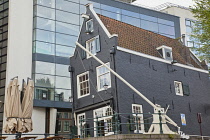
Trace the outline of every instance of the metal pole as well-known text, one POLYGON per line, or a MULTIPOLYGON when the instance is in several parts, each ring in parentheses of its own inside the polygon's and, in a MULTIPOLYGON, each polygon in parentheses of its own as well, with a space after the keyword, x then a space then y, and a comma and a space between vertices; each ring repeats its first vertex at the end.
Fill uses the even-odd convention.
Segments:
MULTIPOLYGON (((110 72, 120 79, 123 83, 124 83, 129 87, 142 98, 154 108, 158 110, 160 109, 157 107, 148 99, 141 93, 129 83, 123 78, 114 71, 109 67, 105 64, 99 59, 84 47, 80 44, 81 43, 76 42, 76 45, 82 49, 95 59, 97 61, 109 70, 110 70, 110 72)), ((168 119, 173 125, 178 127, 178 125, 166 115, 165 114, 166 119, 168 119)))
POLYGON ((98 137, 98 117, 96 115, 96 137, 98 137))
POLYGON ((162 124, 162 120, 161 113, 160 110, 158 114, 159 114, 159 118, 160 124, 159 122, 160 126, 160 134, 163 134, 162 124))
POLYGON ((80 138, 83 138, 83 134, 81 133, 83 133, 82 126, 82 119, 80 119, 80 138))
POLYGON ((200 133, 202 137, 203 135, 202 134, 202 130, 201 123, 199 123, 200 129, 200 133))

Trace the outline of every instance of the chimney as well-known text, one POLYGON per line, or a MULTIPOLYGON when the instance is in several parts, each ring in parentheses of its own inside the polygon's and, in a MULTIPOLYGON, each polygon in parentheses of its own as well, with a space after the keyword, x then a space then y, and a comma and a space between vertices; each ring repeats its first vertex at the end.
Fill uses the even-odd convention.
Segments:
POLYGON ((181 36, 182 42, 184 46, 186 45, 185 34, 182 34, 181 36))

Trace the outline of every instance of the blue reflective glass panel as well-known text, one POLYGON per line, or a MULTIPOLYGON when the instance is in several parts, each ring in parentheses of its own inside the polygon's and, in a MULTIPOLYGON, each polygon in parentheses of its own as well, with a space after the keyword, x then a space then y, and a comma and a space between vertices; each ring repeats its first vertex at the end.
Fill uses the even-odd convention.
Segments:
POLYGON ((35 70, 36 68, 35 72, 38 73, 46 74, 55 75, 55 64, 54 63, 50 63, 46 62, 36 61, 35 64, 35 70))
POLYGON ((140 27, 140 19, 136 18, 134 18, 122 15, 122 22, 124 22, 135 26, 140 27))
POLYGON ((141 19, 150 21, 157 22, 157 17, 147 16, 149 15, 140 14, 141 19))
POLYGON ((54 8, 55 8, 55 0, 36 0, 36 4, 42 5, 47 7, 54 8))
POLYGON ((56 83, 55 87, 58 88, 71 89, 71 85, 70 80, 72 80, 68 77, 60 77, 56 76, 56 83))
POLYGON ((46 18, 51 19, 55 19, 55 9, 48 8, 37 5, 36 14, 37 16, 46 18))
POLYGON ((71 97, 71 90, 59 89, 55 89, 55 101, 62 101, 69 102, 69 97, 71 97))
POLYGON ((124 10, 122 8, 122 14, 125 15, 133 17, 140 18, 140 14, 139 13, 131 12, 132 11, 124 10))
POLYGON ((170 35, 175 35, 175 31, 174 27, 165 25, 159 24, 159 32, 162 33, 170 35))
POLYGON ((55 34, 56 33, 42 30, 37 30, 39 29, 35 30, 35 38, 36 36, 35 40, 43 41, 46 42, 55 43, 55 34))
POLYGON ((121 21, 121 15, 116 13, 106 11, 102 10, 101 11, 102 15, 107 16, 107 17, 115 19, 121 21))
POLYGON ((143 29, 155 32, 158 32, 158 24, 156 23, 143 20, 141 20, 141 28, 143 28, 143 29))
POLYGON ((53 76, 48 75, 36 74, 35 77, 35 86, 44 87, 49 87, 53 88, 55 84, 55 77, 53 76))
POLYGON ((77 37, 68 35, 60 34, 56 33, 56 44, 64 45, 69 46, 75 46, 75 43, 77 39, 77 37))
POLYGON ((34 48, 36 49, 36 53, 46 54, 51 55, 55 55, 55 45, 53 44, 48 43, 44 42, 39 42, 37 41, 33 44, 35 45, 34 48))
POLYGON ((55 21, 53 20, 51 20, 43 18, 36 17, 36 27, 34 28, 37 28, 51 31, 55 31, 55 21))
POLYGON ((120 14, 121 13, 121 9, 114 7, 102 4, 101 5, 101 9, 108 11, 115 12, 115 13, 119 13, 120 14))
POLYGON ((158 18, 158 23, 164 24, 167 25, 174 26, 174 22, 172 21, 162 19, 158 18))
POLYGON ((79 14, 79 4, 70 2, 71 1, 61 0, 57 0, 56 3, 56 9, 58 9, 64 11, 75 13, 79 14))
POLYGON ((56 32, 67 34, 78 36, 79 32, 79 26, 65 23, 61 22, 58 22, 57 20, 56 25, 56 32))
POLYGON ((79 25, 79 21, 80 15, 78 14, 74 14, 61 11, 57 10, 56 11, 56 20, 60 21, 74 24, 79 25))
POLYGON ((73 55, 75 48, 71 47, 62 46, 60 45, 56 45, 56 56, 69 57, 73 55))
POLYGON ((69 65, 66 65, 56 64, 56 75, 63 76, 70 77, 70 74, 68 70, 69 65))

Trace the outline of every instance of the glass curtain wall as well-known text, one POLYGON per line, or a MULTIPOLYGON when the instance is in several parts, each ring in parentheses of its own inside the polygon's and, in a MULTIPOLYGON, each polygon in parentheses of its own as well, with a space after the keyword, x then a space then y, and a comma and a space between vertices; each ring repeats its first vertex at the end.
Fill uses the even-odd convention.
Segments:
MULTIPOLYGON (((7 49, 8 31, 8 22, 9 0, 0 0, 0 101, 4 102, 5 93, 6 75, 7 55, 7 49)), ((4 106, 1 106, 0 109, 0 131, 2 131, 3 125, 3 118, 4 106)))
POLYGON ((150 16, 139 13, 136 13, 126 10, 86 0, 34 0, 34 29, 33 50, 33 54, 40 54, 35 57, 41 57, 33 61, 33 77, 35 80, 35 99, 45 100, 60 101, 68 101, 71 96, 71 92, 70 73, 68 72, 69 58, 74 53, 75 43, 77 39, 83 19, 79 16, 83 13, 85 13, 86 9, 84 5, 88 3, 93 3, 94 8, 96 12, 103 15, 126 23, 170 37, 175 38, 174 22, 155 17, 150 16), (67 62, 61 61, 56 61, 59 60, 64 60, 67 62))

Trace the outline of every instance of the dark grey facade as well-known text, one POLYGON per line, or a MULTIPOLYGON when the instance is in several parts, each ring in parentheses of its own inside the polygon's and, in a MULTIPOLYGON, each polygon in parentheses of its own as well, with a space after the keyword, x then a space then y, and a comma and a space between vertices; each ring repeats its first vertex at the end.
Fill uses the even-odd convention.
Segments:
MULTIPOLYGON (((210 135, 210 105, 209 101, 210 97, 210 85, 208 77, 208 74, 198 70, 192 70, 192 69, 167 63, 126 52, 116 49, 118 44, 118 37, 116 36, 109 38, 103 29, 92 14, 88 8, 87 12, 93 20, 94 33, 85 34, 85 25, 86 19, 84 22, 79 37, 78 42, 84 46, 86 41, 98 35, 100 38, 101 51, 96 54, 97 57, 105 63, 110 62, 110 68, 114 70, 150 100, 155 104, 157 104, 166 109, 170 105, 167 115, 175 121, 184 133, 194 135, 200 135, 199 125, 197 121, 197 113, 202 113, 202 121, 203 135, 210 135), (184 85, 188 85, 190 90, 190 94, 181 96, 176 95, 175 90, 174 81, 180 81, 184 85), (180 114, 185 114, 187 123, 186 126, 182 126, 180 114)), ((121 81, 111 74, 111 88, 108 88, 107 92, 104 90, 97 92, 97 76, 96 67, 102 65, 92 58, 82 58, 82 50, 77 46, 74 55, 70 58, 72 74, 72 92, 74 100, 73 107, 75 114, 85 113, 86 118, 94 118, 93 110, 102 107, 109 105, 112 107, 115 113, 132 113, 132 104, 138 104, 142 105, 144 113, 153 113, 154 109, 138 95, 134 92, 121 81), (78 99, 77 82, 77 75, 85 72, 89 70, 90 91, 90 95, 78 99)), ((128 115, 120 116, 120 122, 124 123, 128 122, 128 115)), ((127 126, 121 126, 121 133, 126 133, 125 130, 127 126)), ((93 122, 88 125, 93 128, 93 122)), ((145 119, 149 116, 145 115, 145 119)), ((90 135, 94 135, 92 131, 90 135)))
MULTIPOLYGON (((52 101, 51 105, 55 101, 59 101, 68 102, 67 96, 71 97, 70 96, 71 89, 69 79, 67 68, 69 64, 69 57, 73 54, 75 47, 75 42, 79 33, 83 20, 80 15, 85 12, 85 4, 89 3, 93 3, 94 7, 98 14, 104 15, 121 21, 126 23, 133 24, 134 22, 134 26, 141 27, 148 30, 159 33, 172 38, 177 38, 181 36, 180 33, 179 17, 133 5, 126 3, 118 1, 110 0, 71 0, 67 1, 63 0, 52 0, 52 2, 34 0, 34 29, 33 52, 33 67, 32 76, 35 81, 35 99, 42 100, 43 103, 46 100, 52 101), (61 94, 62 92, 66 95, 65 99, 57 99, 58 94, 61 94), (43 79, 50 79, 50 83, 44 84, 40 82, 43 79), (44 92, 49 96, 45 99, 42 99, 42 92, 44 92), (43 71, 42 65, 48 65, 48 69, 43 71), (66 68, 66 71, 62 71, 62 69, 66 68), (168 31, 163 29, 168 28, 168 31)), ((35 106, 40 106, 44 107, 46 106, 36 103, 35 106)))

